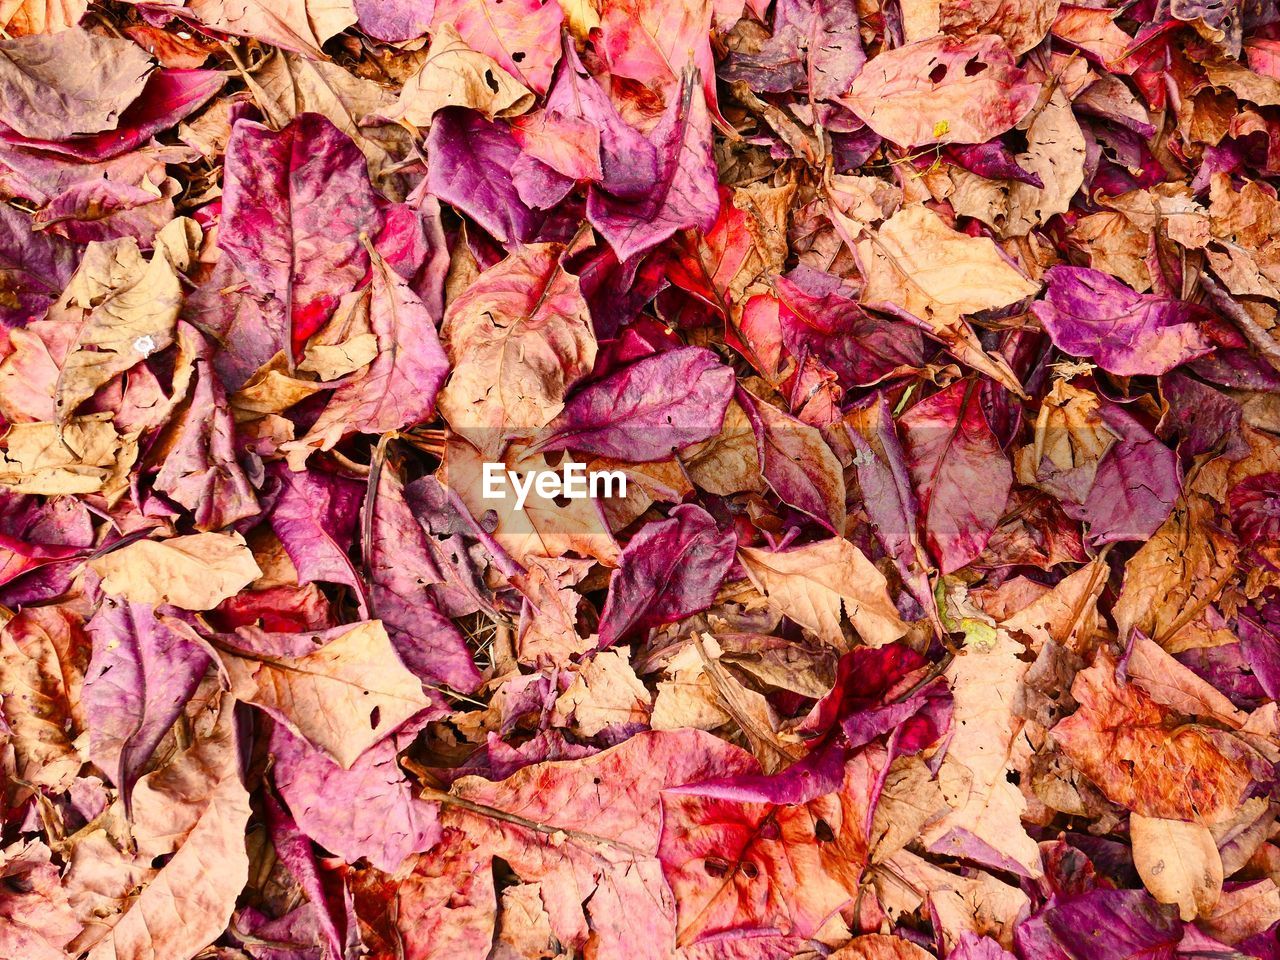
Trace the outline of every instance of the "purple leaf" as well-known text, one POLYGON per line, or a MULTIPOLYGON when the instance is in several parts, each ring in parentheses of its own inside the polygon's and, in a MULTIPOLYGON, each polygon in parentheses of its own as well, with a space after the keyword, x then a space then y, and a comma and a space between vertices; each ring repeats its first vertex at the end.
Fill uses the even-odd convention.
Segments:
POLYGON ((783 341, 789 353, 798 358, 807 353, 822 361, 848 386, 871 385, 903 368, 919 366, 924 361, 923 339, 920 328, 865 312, 854 298, 855 294, 837 277, 803 265, 775 279, 783 341))
POLYGON ((377 339, 378 353, 364 372, 355 374, 338 386, 324 411, 316 421, 304 442, 326 450, 353 432, 381 434, 418 424, 433 417, 436 396, 450 369, 430 312, 405 279, 391 269, 379 255, 374 257, 371 285, 370 326, 377 339))
POLYGON ((361 30, 375 39, 393 43, 417 39, 426 34, 435 10, 435 0, 355 0, 357 24, 361 30))
POLYGON ((928 562, 917 533, 918 502, 912 488, 909 467, 893 421, 888 395, 880 391, 856 405, 844 419, 856 452, 854 464, 863 505, 879 539, 914 597, 933 618, 937 616, 935 601, 927 573, 928 562))
POLYGON ((959 381, 913 406, 900 417, 907 460, 923 512, 927 542, 945 574, 954 572, 974 560, 984 549, 1002 514, 1012 486, 1013 472, 983 412, 976 381, 959 381))
POLYGON ((79 261, 79 252, 75 245, 57 236, 52 236, 33 230, 30 219, 12 206, 0 204, 0 286, 6 293, 0 299, 0 328, 24 326, 28 321, 39 318, 67 285, 79 261))
POLYGON ((128 237, 137 238, 144 247, 150 246, 156 233, 175 217, 172 196, 150 191, 142 187, 108 180, 94 180, 74 184, 35 214, 31 221, 35 227, 66 238, 78 244, 128 237))
POLYGON ((190 366, 176 376, 186 378, 184 405, 175 419, 176 428, 168 453, 155 480, 155 487, 194 513, 196 529, 207 531, 220 529, 259 512, 256 494, 237 458, 235 424, 224 390, 212 367, 213 350, 202 336, 186 323, 179 323, 179 338, 184 354, 188 355, 190 366))
POLYGON ((753 427, 764 480, 783 502, 811 516, 833 533, 842 536, 845 522, 845 488, 841 464, 817 429, 742 390, 738 389, 737 395, 753 427))
POLYGON ((445 579, 432 557, 426 533, 406 503, 403 486, 391 467, 384 463, 378 472, 372 499, 365 502, 366 552, 371 616, 381 619, 402 662, 423 681, 446 684, 463 693, 473 693, 482 680, 463 635, 453 623, 439 612, 431 593, 431 586, 445 579))
POLYGON ((637 361, 605 379, 587 386, 570 399, 561 413, 548 424, 535 448, 542 450, 570 450, 632 462, 656 461, 669 457, 672 451, 719 434, 734 387, 734 373, 710 351, 697 346, 666 351, 637 361))
POLYGON ((1015 940, 1020 956, 1040 960, 1172 960, 1183 935, 1183 925, 1178 919, 1176 908, 1160 905, 1143 890, 1099 890, 1053 902, 1037 915, 1019 925, 1015 931, 1015 940))
POLYGON ((90 727, 90 758, 124 794, 127 803, 131 790, 162 738, 168 732, 204 676, 212 660, 197 636, 178 620, 157 617, 152 606, 106 598, 86 627, 94 647, 84 686, 84 701, 90 727))
POLYGON ((719 211, 717 172, 711 149, 711 124, 702 88, 686 78, 681 95, 673 98, 667 112, 653 131, 650 138, 658 152, 658 176, 641 198, 619 198, 594 185, 589 191, 587 215, 589 221, 609 243, 620 262, 653 248, 680 229, 691 228, 710 230, 719 211))
POLYGON ((734 559, 737 538, 732 530, 722 533, 711 516, 696 504, 681 504, 671 509, 668 519, 646 524, 630 541, 621 554, 619 567, 613 572, 599 627, 599 647, 607 647, 627 636, 631 631, 677 621, 710 607, 734 559))
POLYGON ((1176 455, 1135 419, 1117 405, 1107 403, 1100 411, 1104 422, 1119 438, 1100 459, 1093 483, 1082 505, 1065 501, 1063 507, 1068 516, 1088 524, 1090 542, 1097 546, 1116 541, 1147 539, 1155 533, 1168 517, 1181 491, 1181 472, 1176 455))
POLYGON ((1032 312, 1042 323, 1056 347, 1070 355, 1090 358, 1109 372, 1123 376, 1163 374, 1188 361, 1203 356, 1213 348, 1199 328, 1214 318, 1206 308, 1184 301, 1137 293, 1110 275, 1088 268, 1059 265, 1049 269, 1045 275, 1048 287, 1045 299, 1032 305, 1032 312))
POLYGON ((397 763, 398 737, 392 736, 369 748, 346 770, 325 753, 277 723, 271 737, 274 782, 302 831, 322 846, 351 863, 365 856, 375 868, 393 873, 408 855, 428 849, 441 838, 436 805, 418 799, 416 790, 397 763))
POLYGON ((520 154, 520 148, 505 124, 488 121, 479 113, 459 108, 448 108, 435 114, 427 143, 429 160, 427 183, 430 193, 470 217, 496 239, 505 244, 532 240, 541 217, 522 201, 510 172, 520 154))
POLYGON ((225 192, 218 244, 260 295, 270 295, 285 305, 295 351, 328 320, 340 297, 354 288, 368 270, 370 260, 359 237, 376 235, 382 221, 363 155, 350 138, 320 114, 303 113, 278 133, 261 124, 245 120, 236 122, 226 151, 225 192))
POLYGON ((948 960, 1015 960, 1013 955, 1004 950, 997 942, 986 936, 980 937, 970 931, 965 931, 948 957, 948 960))
POLYGON ((329 473, 317 471, 293 472, 282 463, 276 463, 271 472, 281 486, 269 519, 271 526, 297 570, 299 583, 326 582, 347 585, 353 589, 363 612, 367 602, 362 579, 347 555, 352 545, 364 490, 364 484, 329 473))

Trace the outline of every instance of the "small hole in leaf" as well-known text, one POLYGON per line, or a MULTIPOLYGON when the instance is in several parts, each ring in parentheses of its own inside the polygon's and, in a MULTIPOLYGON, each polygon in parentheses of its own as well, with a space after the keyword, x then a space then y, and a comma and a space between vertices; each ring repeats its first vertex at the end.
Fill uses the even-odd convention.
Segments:
POLYGON ((518 64, 523 62, 526 56, 526 54, 522 51, 517 51, 512 54, 512 61, 518 64))
POLYGON ((1006 779, 1008 783, 1016 786, 1020 785, 1020 781, 1021 777, 1019 772, 1015 770, 1009 770, 1006 774, 1006 779))
POLYGON ((929 74, 930 81, 935 84, 939 83, 945 78, 947 71, 947 66, 944 64, 937 64, 929 74))
POLYGON ((976 59, 969 60, 965 65, 964 70, 965 76, 970 77, 975 76, 985 71, 989 67, 986 63, 976 59))
POLYGON ((380 707, 376 706, 371 711, 369 717, 370 725, 371 729, 377 729, 380 723, 380 707))
POLYGON ((703 869, 709 876, 719 879, 724 877, 728 874, 729 868, 728 862, 718 858, 708 858, 703 861, 703 869))
POLYGON ((818 819, 814 826, 814 833, 817 840, 822 843, 829 843, 835 841, 835 835, 830 825, 824 819, 818 819))
POLYGON ((484 78, 486 83, 494 93, 498 92, 500 88, 498 83, 491 70, 485 69, 484 78))
POLYGON ((747 861, 741 865, 741 871, 746 878, 752 880, 757 878, 760 872, 758 867, 754 863, 747 861))

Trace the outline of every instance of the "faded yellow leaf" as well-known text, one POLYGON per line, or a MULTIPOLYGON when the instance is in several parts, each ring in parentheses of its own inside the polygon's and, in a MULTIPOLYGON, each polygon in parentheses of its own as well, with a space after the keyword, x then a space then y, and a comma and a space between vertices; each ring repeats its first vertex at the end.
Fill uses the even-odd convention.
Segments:
POLYGON ((855 244, 866 273, 865 303, 900 308, 924 321, 957 358, 1023 396, 1023 390, 1003 357, 986 354, 971 328, 961 318, 966 315, 1011 305, 1035 293, 1039 288, 1003 257, 991 238, 969 236, 948 228, 938 215, 919 203, 900 209, 877 230, 855 244))
POLYGON ((401 663, 380 620, 356 623, 305 656, 259 659, 222 652, 222 660, 231 679, 232 692, 238 699, 262 707, 347 768, 365 751, 431 704, 418 678, 401 663))
POLYGON ((188 610, 208 610, 237 593, 262 574, 243 537, 239 534, 201 533, 165 540, 140 540, 90 560, 88 565, 102 580, 103 593, 150 605, 169 604, 188 610))
POLYGON ((491 57, 468 46, 452 25, 445 23, 435 29, 427 57, 420 70, 406 81, 395 106, 384 114, 388 119, 405 122, 417 127, 429 127, 435 112, 446 107, 464 107, 481 113, 491 120, 497 117, 507 118, 527 112, 534 104, 534 94, 512 77, 491 57))
POLYGON ((876 648, 900 638, 908 629, 888 596, 886 579, 856 546, 841 538, 833 538, 782 552, 746 547, 740 549, 739 556, 754 584, 780 612, 839 650, 849 647, 841 625, 842 610, 865 643, 876 648))
POLYGON ((75 334, 56 386, 55 407, 59 421, 67 422, 77 407, 111 379, 173 343, 174 330, 182 300, 182 289, 178 274, 187 267, 202 235, 197 224, 188 218, 180 218, 167 224, 155 238, 155 249, 149 261, 144 259, 134 238, 89 244, 79 267, 60 299, 50 310, 49 318, 74 326, 75 334))
POLYGON ((1224 880, 1222 862, 1214 839, 1208 828, 1202 824, 1147 817, 1133 812, 1128 819, 1135 866, 1146 888, 1158 902, 1177 905, 1182 919, 1189 922, 1208 914, 1218 902, 1224 880))

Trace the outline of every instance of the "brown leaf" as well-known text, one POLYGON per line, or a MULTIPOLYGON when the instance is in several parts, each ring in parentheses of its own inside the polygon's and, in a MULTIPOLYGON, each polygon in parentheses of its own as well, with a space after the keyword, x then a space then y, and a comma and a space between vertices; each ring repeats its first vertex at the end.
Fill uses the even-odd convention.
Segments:
POLYGON ((748 547, 740 548, 739 556, 756 586, 780 612, 837 649, 845 649, 849 646, 840 623, 842 610, 865 643, 880 647, 903 636, 907 628, 887 595, 887 581, 858 548, 842 538, 834 538, 780 552, 748 547))
POLYGON ((1141 816, 1135 813, 1129 817, 1129 826, 1135 866, 1147 890, 1161 903, 1177 904, 1183 920, 1189 922, 1209 913, 1217 903, 1222 892, 1223 866, 1212 834, 1202 824, 1141 816))
POLYGON ((432 704, 419 681, 400 661, 380 620, 359 623, 334 631, 338 634, 306 656, 255 659, 222 651, 222 660, 231 679, 233 694, 240 700, 260 706, 347 768, 366 750, 432 704))
POLYGON ((189 610, 208 610, 237 593, 262 574, 241 534, 201 533, 164 540, 140 540, 91 560, 88 565, 102 580, 101 589, 106 594, 149 605, 169 604, 189 610))

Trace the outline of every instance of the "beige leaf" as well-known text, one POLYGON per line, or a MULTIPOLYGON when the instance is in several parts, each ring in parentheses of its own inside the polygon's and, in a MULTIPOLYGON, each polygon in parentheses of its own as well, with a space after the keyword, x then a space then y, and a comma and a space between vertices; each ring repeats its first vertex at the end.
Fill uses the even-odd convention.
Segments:
POLYGON ((256 659, 224 652, 221 656, 231 679, 233 694, 241 701, 257 704, 336 759, 344 768, 414 715, 431 705, 419 681, 398 658, 381 621, 359 622, 305 657, 256 659))
POLYGON ((331 381, 356 371, 369 364, 378 355, 378 343, 376 335, 371 332, 364 332, 336 344, 309 343, 305 352, 305 359, 297 366, 301 370, 314 373, 324 381, 331 381))
POLYGON ((567 726, 580 736, 592 737, 609 728, 647 723, 650 711, 650 695, 635 673, 626 656, 616 650, 599 652, 581 665, 568 689, 556 700, 553 721, 558 725, 567 726))
POLYGON ((173 343, 175 325, 182 300, 182 290, 178 274, 187 267, 201 236, 198 225, 186 217, 171 221, 155 238, 155 248, 150 261, 144 260, 134 238, 89 244, 82 262, 59 301, 50 309, 49 317, 75 326, 75 336, 56 386, 55 405, 59 421, 66 422, 78 406, 114 377, 173 343))
POLYGON ((693 638, 668 663, 665 670, 667 679, 659 683, 651 725, 652 729, 674 730, 689 727, 711 731, 727 724, 740 729, 767 774, 793 762, 801 751, 787 746, 778 736, 779 718, 763 694, 746 687, 722 665, 723 650, 713 635, 704 633, 693 638))
POLYGON ((954 731, 937 777, 944 796, 952 811, 922 835, 927 848, 936 854, 963 855, 971 837, 981 841, 1004 862, 992 863, 1033 879, 1044 874, 1038 844, 1027 833, 1020 819, 1027 806, 1020 789, 1008 780, 1008 773, 1019 770, 1016 756, 1023 723, 1013 712, 1028 664, 1019 658, 1024 647, 999 629, 991 646, 969 645, 953 660, 946 672, 954 696, 954 731))
POLYGON ((102 491, 121 470, 127 472, 136 454, 136 444, 119 437, 108 412, 73 418, 63 425, 49 422, 14 424, 5 437, 8 449, 0 454, 0 485, 24 493, 49 495, 96 493, 102 491))
MULTIPOLYGON (((616 566, 619 553, 618 544, 605 524, 595 501, 590 499, 542 498, 532 486, 522 510, 514 510, 515 496, 506 485, 506 497, 499 499, 485 499, 483 473, 486 458, 467 442, 451 438, 438 476, 444 485, 457 492, 474 516, 481 517, 491 511, 497 521, 492 535, 521 564, 530 556, 553 558, 572 553, 595 558, 607 566, 616 566)), ((525 444, 509 445, 502 459, 503 468, 527 479, 529 474, 560 470, 540 454, 524 456, 525 444)))
POLYGON ((932 960, 932 955, 914 943, 901 937, 885 934, 869 934, 856 937, 840 949, 829 955, 829 960, 932 960))
POLYGON ((1017 181, 990 181, 957 167, 949 171, 956 190, 951 199, 957 213, 977 218, 993 227, 1001 238, 1024 236, 1054 215, 1065 212, 1084 181, 1085 140, 1066 94, 1059 86, 1045 106, 1035 117, 1026 133, 1028 147, 1016 156, 1017 165, 1041 178, 1043 187, 1017 181))
POLYGON ((161 766, 142 777, 134 787, 131 797, 133 835, 140 855, 150 858, 168 855, 179 849, 199 823, 210 797, 222 782, 238 775, 239 763, 232 699, 224 697, 209 735, 196 737, 189 746, 177 752, 161 766))
POLYGON ((691 480, 705 491, 720 496, 746 491, 760 492, 764 491, 755 432, 743 408, 735 399, 729 403, 719 435, 685 449, 682 453, 682 460, 691 480))
POLYGON ((236 772, 232 772, 214 788, 197 823, 174 855, 138 895, 107 936, 89 953, 89 960, 191 960, 222 934, 230 920, 238 896, 248 880, 249 860, 246 850, 245 831, 251 811, 248 795, 236 772))
POLYGON ((1204 932, 1223 943, 1234 945, 1247 938, 1266 930, 1280 920, 1280 891, 1272 878, 1266 878, 1243 884, 1233 884, 1234 889, 1224 891, 1217 904, 1207 916, 1202 917, 1198 925, 1204 932))
POLYGON ((1023 891, 985 872, 963 877, 934 865, 904 849, 888 860, 883 870, 876 870, 873 876, 876 889, 889 916, 894 919, 906 913, 913 913, 927 902, 935 915, 935 925, 949 953, 966 931, 995 939, 1007 949, 1012 949, 1014 928, 1025 916, 1031 901, 1023 891))
POLYGON ((241 36, 251 37, 264 43, 306 53, 318 59, 326 57, 322 48, 325 42, 357 21, 352 0, 188 0, 183 9, 200 22, 216 30, 241 36))
POLYGON ((896 640, 906 632, 906 624, 902 621, 888 595, 886 579, 855 545, 841 538, 833 538, 782 552, 746 547, 740 549, 739 556, 754 584, 781 613, 838 649, 849 647, 841 626, 841 610, 845 613, 865 643, 876 648, 896 640))
POLYGON ((0 630, 0 690, 4 691, 0 709, 10 731, 9 741, 17 762, 16 774, 26 781, 59 794, 70 787, 84 762, 73 741, 82 722, 80 699, 87 658, 86 642, 70 615, 57 606, 41 607, 25 607, 0 630))
POLYGON ((1224 881, 1222 864, 1214 839, 1208 828, 1202 824, 1146 817, 1133 812, 1130 816, 1129 825, 1135 866, 1146 888, 1158 902, 1177 905, 1183 920, 1189 922, 1208 914, 1218 902, 1224 881))
POLYGON ((525 572, 511 579, 527 600, 526 613, 522 614, 517 639, 517 657, 523 663, 534 665, 560 665, 568 663, 572 657, 586 652, 596 644, 593 638, 581 636, 577 629, 578 611, 583 598, 574 588, 588 573, 593 564, 591 560, 568 557, 543 557, 534 555, 524 557, 525 572))
POLYGON ((957 358, 1024 396, 1021 386, 1003 358, 986 355, 970 327, 961 319, 964 315, 1011 305, 1035 293, 1039 288, 1003 258, 991 238, 966 236, 946 226, 936 213, 917 203, 900 209, 881 228, 855 244, 868 279, 863 302, 901 308, 924 321, 957 358))
POLYGON ((1105 560, 1098 558, 1063 579, 1050 590, 1003 621, 1001 625, 1007 632, 1024 634, 1032 640, 1032 648, 1038 652, 1046 642, 1056 642, 1077 653, 1083 653, 1091 648, 1091 641, 1101 626, 1101 618, 1097 611, 1097 602, 1108 582, 1110 569, 1105 560))
POLYGON ((354 75, 339 65, 324 59, 315 59, 277 49, 252 71, 244 73, 244 80, 273 127, 281 128, 302 112, 320 113, 351 138, 365 156, 371 176, 376 179, 388 173, 411 150, 409 132, 397 125, 361 126, 364 118, 392 109, 396 99, 395 93, 387 87, 354 75))
POLYGON ((1174 654, 1197 645, 1194 615, 1212 601, 1235 571, 1238 546, 1213 524, 1214 506, 1208 499, 1190 490, 1176 504, 1169 518, 1126 564, 1122 589, 1113 609, 1118 635, 1126 638, 1135 627, 1174 654))
POLYGON ((564 270, 560 262, 562 248, 555 244, 527 245, 480 275, 449 307, 440 332, 454 369, 438 400, 439 409, 454 430, 471 440, 487 457, 495 460, 509 434, 531 434, 545 425, 561 411, 568 388, 592 370, 597 347, 588 309, 576 277, 564 270))
POLYGON ((77 25, 87 10, 88 0, 0 0, 0 27, 11 37, 56 33, 77 25))
POLYGON ((878 863, 890 858, 916 839, 925 826, 947 812, 948 808, 939 785, 929 768, 919 756, 897 757, 891 764, 875 808, 871 837, 872 845, 871 862, 878 863))
POLYGON ((274 356, 255 372, 241 388, 228 399, 237 423, 254 420, 267 415, 281 413, 323 389, 322 385, 298 378, 289 372, 289 361, 283 351, 274 356))
POLYGON ((156 605, 167 603, 187 610, 208 610, 237 593, 262 574, 241 534, 200 533, 166 540, 140 540, 89 561, 88 565, 102 580, 103 593, 136 602, 156 605))
POLYGON ((527 112, 535 104, 532 92, 512 77, 491 57, 468 46, 451 25, 445 23, 436 28, 427 57, 420 70, 406 81, 395 106, 383 114, 387 119, 406 122, 417 127, 428 127, 436 111, 447 107, 463 107, 478 111, 491 120, 497 117, 507 118, 527 112))

